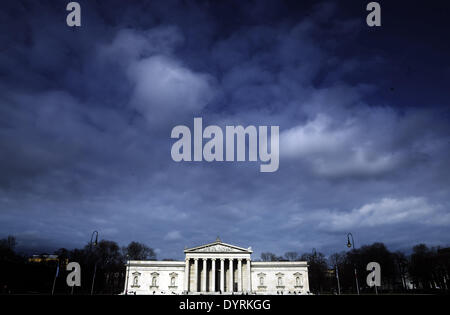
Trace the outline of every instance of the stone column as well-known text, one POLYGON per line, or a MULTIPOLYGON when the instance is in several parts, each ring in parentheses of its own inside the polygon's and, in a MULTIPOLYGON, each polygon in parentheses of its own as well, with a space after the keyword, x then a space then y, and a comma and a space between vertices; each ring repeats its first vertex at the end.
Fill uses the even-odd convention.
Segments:
POLYGON ((189 270, 190 272, 189 264, 190 262, 188 258, 186 258, 185 261, 185 269, 184 286, 184 291, 187 292, 189 291, 189 270))
POLYGON ((238 260, 238 270, 237 274, 238 288, 238 292, 242 292, 242 260, 240 257, 238 260))
POLYGON ((194 279, 193 292, 197 292, 198 290, 198 262, 198 258, 194 258, 194 279))
POLYGON ((224 258, 220 258, 220 264, 221 262, 220 269, 220 290, 223 294, 224 292, 224 274, 224 268, 225 270, 224 262, 224 258))
POLYGON ((233 260, 231 257, 229 260, 229 276, 230 274, 229 281, 229 292, 233 292, 233 260))
POLYGON ((212 275, 211 279, 212 278, 210 290, 211 292, 215 292, 216 288, 216 272, 215 263, 216 259, 214 258, 212 258, 212 275))
POLYGON ((251 280, 252 282, 251 275, 251 263, 250 259, 247 259, 247 269, 248 283, 247 288, 248 292, 251 292, 252 288, 251 287, 251 280))
POLYGON ((201 275, 201 292, 205 292, 206 291, 206 287, 207 271, 207 259, 205 258, 203 258, 203 269, 201 275))

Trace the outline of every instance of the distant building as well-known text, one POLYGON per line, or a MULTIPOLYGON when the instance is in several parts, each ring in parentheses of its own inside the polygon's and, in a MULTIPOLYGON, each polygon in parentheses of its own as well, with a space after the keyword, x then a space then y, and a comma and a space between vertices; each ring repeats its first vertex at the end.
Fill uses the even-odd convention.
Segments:
POLYGON ((44 262, 55 261, 59 262, 58 255, 41 254, 39 255, 31 255, 33 256, 28 259, 28 262, 40 263, 44 262))
POLYGON ((59 255, 41 254, 39 255, 32 255, 29 259, 28 257, 28 262, 33 263, 45 263, 54 261, 55 262, 59 263, 63 266, 65 266, 68 264, 68 260, 67 258, 62 260, 57 256, 59 255))

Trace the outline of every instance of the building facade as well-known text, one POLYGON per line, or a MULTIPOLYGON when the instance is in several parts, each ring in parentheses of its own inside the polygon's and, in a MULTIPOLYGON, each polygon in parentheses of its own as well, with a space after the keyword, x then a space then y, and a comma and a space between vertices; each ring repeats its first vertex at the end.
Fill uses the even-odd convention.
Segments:
POLYGON ((130 294, 305 294, 309 294, 308 267, 305 261, 286 262, 252 262, 251 257, 252 251, 250 247, 244 248, 224 243, 219 238, 215 242, 184 250, 186 261, 127 261, 126 270, 125 293, 130 294))

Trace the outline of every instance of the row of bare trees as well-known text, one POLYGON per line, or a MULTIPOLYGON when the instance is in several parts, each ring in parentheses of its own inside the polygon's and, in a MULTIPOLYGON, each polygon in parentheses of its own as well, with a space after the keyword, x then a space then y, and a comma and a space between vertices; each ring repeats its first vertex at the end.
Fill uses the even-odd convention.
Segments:
POLYGON ((432 292, 450 292, 450 248, 428 247, 423 244, 415 245, 409 254, 398 251, 391 253, 383 243, 375 243, 345 252, 335 253, 327 257, 322 253, 314 251, 302 255, 296 252, 288 252, 281 256, 268 252, 261 253, 261 261, 307 261, 309 266, 310 291, 317 294, 339 293, 338 284, 339 282, 341 293, 356 293, 356 287, 355 268, 357 272, 358 284, 362 293, 373 293, 375 289, 367 287, 366 278, 369 272, 365 269, 369 262, 378 262, 381 267, 381 286, 377 292, 401 293, 432 292))
POLYGON ((132 242, 125 247, 120 247, 115 241, 102 240, 96 244, 87 244, 84 248, 69 250, 62 248, 54 252, 58 259, 46 259, 50 256, 45 254, 41 255, 41 259, 37 264, 36 260, 30 260, 28 256, 16 253, 15 249, 16 241, 14 237, 10 236, 0 241, 0 292, 4 294, 15 293, 50 294, 55 280, 55 294, 90 294, 94 282, 93 290, 94 294, 117 294, 123 291, 125 276, 125 260, 156 260, 156 255, 153 249, 143 244, 136 242, 132 242), (81 267, 81 287, 75 287, 73 291, 65 284, 67 272, 65 266, 70 261, 78 262, 81 267))

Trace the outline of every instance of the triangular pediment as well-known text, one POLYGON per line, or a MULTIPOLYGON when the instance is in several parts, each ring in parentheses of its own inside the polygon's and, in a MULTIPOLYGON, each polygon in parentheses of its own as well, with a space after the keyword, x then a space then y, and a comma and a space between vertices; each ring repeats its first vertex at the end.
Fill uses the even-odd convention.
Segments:
POLYGON ((185 249, 184 253, 240 253, 252 253, 251 247, 247 249, 240 247, 224 243, 220 241, 216 241, 216 242, 192 248, 186 249, 185 249))

